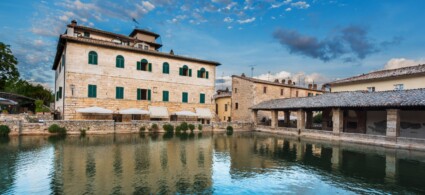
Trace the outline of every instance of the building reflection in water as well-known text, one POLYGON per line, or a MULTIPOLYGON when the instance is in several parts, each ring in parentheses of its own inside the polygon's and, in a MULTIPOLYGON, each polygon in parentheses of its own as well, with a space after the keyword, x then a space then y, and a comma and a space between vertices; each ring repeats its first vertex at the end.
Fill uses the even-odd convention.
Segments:
MULTIPOLYGON (((35 158, 44 163, 50 172, 45 191, 42 184, 37 191, 55 194, 160 194, 181 193, 185 194, 202 193, 228 193, 232 192, 247 193, 286 193, 295 192, 300 194, 319 193, 425 193, 425 153, 421 152, 392 149, 345 143, 331 144, 325 141, 308 140, 258 133, 236 133, 230 136, 223 134, 197 134, 179 136, 119 135, 88 136, 83 138, 70 136, 63 140, 43 137, 13 137, 8 140, 0 140, 0 174, 0 194, 8 193, 29 192, 17 187, 27 184, 22 179, 27 172, 21 168, 21 164, 31 165, 35 158), (52 155, 39 155, 50 151, 52 155)), ((31 177, 32 183, 41 183, 38 177, 31 177)))

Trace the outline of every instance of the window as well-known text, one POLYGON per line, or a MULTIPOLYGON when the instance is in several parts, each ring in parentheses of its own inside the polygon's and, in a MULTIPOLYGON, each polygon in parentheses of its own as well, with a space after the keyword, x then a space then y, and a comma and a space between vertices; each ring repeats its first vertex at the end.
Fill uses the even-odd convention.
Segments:
POLYGON ((201 93, 200 96, 200 103, 203 104, 205 103, 205 94, 201 93))
POLYGON ((297 90, 296 92, 296 96, 297 98, 299 94, 297 90))
POLYGON ((263 93, 266 94, 267 92, 267 87, 263 87, 263 93))
POLYGON ((124 57, 120 55, 119 54, 116 58, 116 67, 119 68, 124 68, 124 57))
POLYGON ((163 73, 165 74, 169 74, 169 64, 166 62, 164 62, 163 65, 163 73))
POLYGON ((313 93, 308 93, 308 97, 310 97, 314 95, 313 93))
POLYGON ((235 87, 234 92, 237 93, 237 88, 236 89, 235 87))
POLYGON ((228 110, 228 104, 225 104, 225 112, 229 111, 228 110))
POLYGON ((367 87, 368 92, 375 92, 375 87, 367 87))
POLYGON ((145 50, 149 50, 149 46, 148 45, 144 45, 143 48, 145 50))
POLYGON ((137 91, 137 100, 149 100, 150 102, 151 98, 151 90, 149 89, 142 89, 138 88, 137 91))
POLYGON ((88 97, 91 98, 96 98, 97 96, 97 86, 95 85, 88 85, 88 97))
POLYGON ((116 99, 124 99, 124 88, 122 87, 116 87, 116 99))
POLYGON ((238 110, 238 103, 235 103, 235 110, 238 110))
POLYGON ((191 77, 192 75, 192 70, 187 67, 189 66, 185 65, 179 69, 179 75, 182 76, 187 76, 191 77))
POLYGON ((98 56, 96 52, 94 51, 90 51, 88 55, 88 63, 93 65, 97 65, 98 60, 98 56))
POLYGON ((141 59, 143 60, 137 62, 137 70, 147 71, 152 72, 152 65, 151 63, 147 63, 149 62, 145 59, 141 59))
POLYGON ((198 78, 204 78, 208 79, 209 75, 208 70, 207 72, 204 68, 200 68, 202 69, 198 70, 197 75, 198 78))
POLYGON ((395 84, 394 86, 394 90, 403 90, 404 88, 404 84, 395 84))
POLYGON ((283 96, 284 94, 284 89, 281 89, 280 95, 283 96))
POLYGON ((59 87, 59 99, 63 98, 62 97, 62 87, 59 87))
POLYGON ((84 32, 83 35, 85 37, 90 37, 90 33, 88 32, 84 32))
POLYGON ((182 95, 182 102, 184 103, 188 103, 188 93, 187 92, 183 92, 182 95))
POLYGON ((169 100, 169 92, 167 91, 163 91, 163 100, 164 102, 168 102, 169 100))

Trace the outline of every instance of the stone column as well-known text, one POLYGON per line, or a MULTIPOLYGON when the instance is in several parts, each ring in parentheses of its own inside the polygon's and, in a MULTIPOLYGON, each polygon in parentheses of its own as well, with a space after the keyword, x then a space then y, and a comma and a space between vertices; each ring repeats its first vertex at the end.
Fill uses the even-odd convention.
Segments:
POLYGON ((331 159, 332 167, 333 170, 337 170, 339 169, 339 165, 342 160, 342 156, 339 146, 337 147, 333 147, 332 150, 332 155, 331 159))
POLYGON ((284 122, 286 127, 289 127, 290 125, 290 111, 284 111, 284 122))
POLYGON ((386 161, 385 174, 386 172, 385 180, 389 183, 394 183, 395 181, 397 170, 397 159, 395 153, 389 153, 391 154, 386 154, 386 161))
POLYGON ((305 129, 305 111, 301 109, 297 111, 297 128, 298 130, 305 129))
POLYGON ((276 110, 272 110, 271 113, 271 127, 272 129, 276 129, 278 125, 278 111, 276 110))
POLYGON ((306 129, 312 129, 313 125, 313 112, 311 111, 306 111, 306 129))
POLYGON ((258 115, 258 110, 252 110, 251 113, 251 122, 255 125, 253 126, 257 126, 258 122, 257 123, 258 119, 257 121, 258 115))
POLYGON ((299 142, 298 142, 296 146, 297 147, 296 150, 296 159, 297 161, 301 161, 303 158, 305 154, 305 148, 303 143, 299 142))
POLYGON ((395 138, 399 136, 400 134, 400 110, 398 109, 388 109, 387 112, 387 123, 386 136, 390 138, 395 138))
POLYGON ((339 134, 343 132, 343 111, 339 108, 334 108, 332 109, 333 115, 332 113, 333 129, 333 133, 335 134, 339 134))

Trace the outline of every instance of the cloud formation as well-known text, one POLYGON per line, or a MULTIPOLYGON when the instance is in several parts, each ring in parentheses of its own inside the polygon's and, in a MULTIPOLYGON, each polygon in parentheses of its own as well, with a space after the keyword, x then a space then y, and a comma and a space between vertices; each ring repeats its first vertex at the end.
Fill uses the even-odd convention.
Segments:
POLYGON ((423 64, 425 64, 425 59, 414 60, 410 59, 402 58, 392 58, 385 64, 384 69, 394 69, 406 67, 418 65, 423 64))
POLYGON ((390 41, 376 42, 371 38, 369 37, 367 27, 355 25, 351 25, 337 30, 331 35, 321 40, 319 38, 312 36, 304 35, 295 30, 281 29, 276 30, 273 34, 273 37, 282 45, 289 49, 290 53, 299 54, 309 57, 321 60, 325 62, 340 58, 345 62, 354 62, 363 59, 372 54, 377 52, 386 47, 398 44, 401 42, 401 38, 397 37, 390 41))

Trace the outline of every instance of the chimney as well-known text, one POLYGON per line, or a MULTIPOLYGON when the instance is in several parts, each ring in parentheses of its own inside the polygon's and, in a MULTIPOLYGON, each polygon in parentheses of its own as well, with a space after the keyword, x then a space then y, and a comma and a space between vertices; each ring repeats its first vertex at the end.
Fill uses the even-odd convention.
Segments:
POLYGON ((279 83, 279 80, 277 79, 276 78, 274 82, 276 83, 279 83))
POLYGON ((308 84, 308 88, 311 89, 312 89, 313 84, 312 86, 312 84, 308 84))
POLYGON ((313 89, 316 90, 317 90, 317 84, 313 84, 313 89))
POLYGON ((71 22, 71 26, 74 26, 72 27, 77 26, 77 21, 76 20, 72 20, 71 22))
POLYGON ((294 83, 293 81, 292 85, 296 85, 295 81, 294 83))
POLYGON ((291 85, 292 84, 292 80, 289 79, 288 81, 288 85, 291 85))
POLYGON ((170 51, 171 56, 172 55, 174 55, 174 52, 172 48, 170 51))
POLYGON ((325 91, 326 89, 325 85, 323 85, 322 84, 321 91, 325 91))
POLYGON ((285 81, 287 80, 283 79, 282 79, 281 83, 284 84, 285 84, 285 81))
POLYGON ((245 75, 246 74, 242 73, 241 77, 245 77, 245 75))

